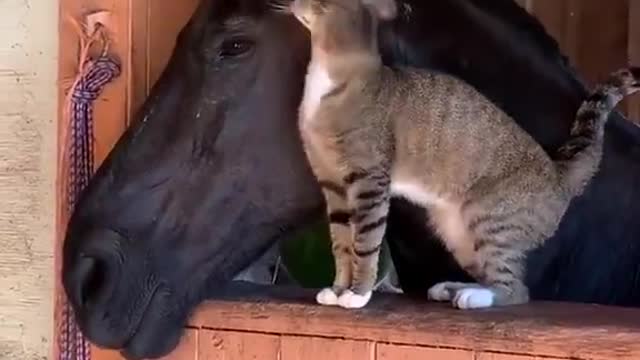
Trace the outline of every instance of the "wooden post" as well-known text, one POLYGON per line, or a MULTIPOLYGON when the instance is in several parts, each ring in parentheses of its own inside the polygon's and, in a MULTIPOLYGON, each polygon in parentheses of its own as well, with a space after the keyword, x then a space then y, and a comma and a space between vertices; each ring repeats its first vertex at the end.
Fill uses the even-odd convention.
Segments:
MULTIPOLYGON (((73 27, 66 19, 70 17, 82 22, 87 14, 100 10, 107 10, 110 14, 110 25, 111 53, 119 58, 122 65, 122 74, 107 87, 102 95, 95 103, 94 113, 95 129, 95 164, 99 167, 128 125, 134 113, 142 104, 146 98, 151 85, 155 82, 166 63, 174 46, 174 38, 190 17, 199 0, 102 0, 60 0, 59 25, 59 109, 60 119, 58 131, 59 146, 66 146, 61 143, 68 124, 62 120, 64 101, 71 79, 75 78, 78 65, 79 40, 73 27)), ((59 177, 57 184, 56 206, 58 210, 56 216, 56 227, 57 241, 55 255, 55 273, 60 275, 61 265, 61 247, 68 219, 61 210, 67 200, 62 197, 65 179, 59 177)), ((93 347, 93 359, 102 360, 120 359, 117 353, 93 347)), ((54 292, 56 296, 62 292, 60 277, 56 275, 54 292)), ((57 310, 54 317, 54 335, 57 331, 60 321, 57 310)), ((53 351, 56 357, 59 350, 54 342, 53 351)))
MULTIPOLYGON (((75 28, 68 20, 72 18, 80 23, 84 23, 86 15, 99 10, 106 10, 110 12, 109 21, 110 38, 111 42, 110 48, 112 53, 117 55, 122 63, 122 75, 107 86, 100 99, 95 102, 95 151, 94 158, 96 163, 100 163, 106 156, 125 128, 127 109, 127 91, 126 80, 128 76, 128 69, 127 62, 130 45, 128 39, 128 2, 116 0, 60 0, 59 25, 59 75, 58 104, 59 121, 58 134, 60 152, 67 144, 63 143, 69 125, 64 115, 64 102, 70 86, 77 74, 79 55, 79 38, 75 28)), ((58 339, 61 320, 61 309, 63 305, 60 301, 63 291, 60 277, 62 257, 61 251, 68 218, 65 209, 67 205, 63 186, 67 183, 66 172, 61 168, 63 164, 57 163, 58 171, 56 203, 56 243, 54 255, 55 267, 54 297, 55 301, 54 322, 54 359, 59 357, 58 339)))

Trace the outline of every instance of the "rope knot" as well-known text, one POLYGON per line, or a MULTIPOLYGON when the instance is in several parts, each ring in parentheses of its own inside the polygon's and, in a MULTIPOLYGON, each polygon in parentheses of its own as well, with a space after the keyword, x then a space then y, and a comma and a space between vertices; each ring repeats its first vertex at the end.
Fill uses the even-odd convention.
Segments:
POLYGON ((86 71, 84 75, 78 83, 72 94, 72 99, 79 102, 88 103, 95 101, 99 96, 102 91, 107 84, 120 75, 121 70, 119 62, 107 57, 103 57, 93 61, 89 60, 86 67, 86 71))

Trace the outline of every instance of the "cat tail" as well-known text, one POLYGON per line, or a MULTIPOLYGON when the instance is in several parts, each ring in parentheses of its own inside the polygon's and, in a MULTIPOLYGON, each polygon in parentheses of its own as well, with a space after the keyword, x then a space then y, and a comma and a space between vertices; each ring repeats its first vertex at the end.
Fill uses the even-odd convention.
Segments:
POLYGON ((570 133, 570 137, 566 143, 559 148, 554 157, 560 176, 560 180, 568 194, 575 196, 580 195, 588 183, 598 170, 603 152, 604 130, 607 120, 617 104, 626 96, 634 93, 640 90, 640 67, 630 67, 614 71, 607 81, 598 85, 595 89, 581 105, 578 111, 570 133))

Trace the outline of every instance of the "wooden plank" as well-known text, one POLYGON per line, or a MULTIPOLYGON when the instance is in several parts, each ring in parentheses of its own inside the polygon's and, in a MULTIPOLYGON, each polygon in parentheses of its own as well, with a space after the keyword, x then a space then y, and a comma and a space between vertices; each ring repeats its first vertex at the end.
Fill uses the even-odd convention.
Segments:
POLYGON ((571 50, 570 49, 567 43, 568 37, 567 29, 568 14, 569 0, 530 0, 527 9, 542 22, 549 34, 557 40, 560 46, 565 51, 571 50))
POLYGON ((474 360, 474 355, 472 351, 456 349, 442 349, 411 346, 407 346, 384 344, 379 344, 377 347, 377 360, 423 360, 427 359, 450 360, 474 360))
MULTIPOLYGON (((65 19, 70 16, 82 21, 89 12, 100 10, 107 10, 111 12, 110 36, 112 43, 110 47, 111 53, 116 54, 122 62, 123 67, 121 76, 107 86, 101 97, 95 103, 94 111, 95 117, 95 152, 94 157, 97 165, 102 162, 124 130, 127 122, 128 105, 127 94, 127 83, 129 67, 127 64, 131 47, 129 39, 129 2, 117 0, 88 0, 84 1, 70 0, 60 0, 61 8, 60 39, 60 61, 59 72, 61 81, 60 96, 60 110, 62 115, 64 97, 72 79, 76 76, 78 55, 78 38, 74 29, 65 19)), ((66 125, 61 122, 61 131, 66 131, 66 125)))
MULTIPOLYGON (((578 71, 591 85, 602 80, 612 71, 629 63, 640 65, 640 1, 614 0, 610 2, 604 2, 596 0, 522 0, 518 2, 524 4, 544 25, 547 30, 559 43, 562 50, 569 58, 578 71)), ((619 107, 622 112, 635 119, 640 117, 640 99, 633 97, 623 101, 619 107)))
MULTIPOLYGON (((196 359, 201 360, 278 360, 279 356, 280 340, 278 336, 229 331, 200 330, 199 339, 198 351, 196 359)), ((191 360, 191 358, 183 358, 191 360)))
POLYGON ((447 304, 437 304, 385 294, 376 294, 366 309, 350 311, 335 307, 322 307, 314 304, 313 291, 263 287, 254 287, 255 290, 243 289, 241 297, 236 297, 231 290, 223 300, 213 301, 200 307, 191 321, 191 325, 202 328, 335 338, 491 352, 554 357, 571 357, 577 359, 605 360, 640 359, 640 310, 583 304, 538 303, 477 311, 462 311, 453 309, 447 304))
MULTIPOLYGON (((628 65, 629 60, 630 12, 631 3, 627 0, 615 0, 607 2, 596 0, 583 0, 579 1, 580 9, 580 15, 576 31, 577 36, 576 47, 578 52, 573 59, 580 73, 584 75, 588 83, 592 85, 605 79, 612 70, 628 65)), ((618 108, 627 115, 632 103, 638 104, 638 99, 624 99, 618 108)))
POLYGON ((284 336, 281 339, 281 355, 280 360, 336 360, 340 359, 359 360, 375 360, 375 344, 371 342, 336 339, 331 339, 312 337, 284 336))
MULTIPOLYGON (((64 116, 64 103, 68 90, 77 74, 79 50, 79 38, 74 28, 68 21, 69 16, 81 22, 85 21, 85 16, 91 12, 99 10, 108 10, 111 14, 109 26, 111 43, 110 48, 111 52, 118 55, 123 64, 122 75, 107 86, 100 99, 96 101, 94 109, 95 149, 94 156, 96 167, 102 162, 124 130, 126 125, 127 109, 127 86, 128 70, 127 61, 130 49, 129 34, 129 5, 128 1, 112 0, 59 0, 59 55, 58 76, 59 80, 58 97, 58 137, 60 146, 67 146, 61 142, 65 137, 68 125, 64 116)), ((56 247, 55 251, 56 273, 60 273, 61 265, 61 244, 63 240, 67 221, 66 215, 62 210, 66 200, 62 186, 65 182, 64 174, 58 172, 62 175, 57 179, 56 214, 56 247)), ((107 359, 113 359, 114 353, 92 347, 92 352, 99 354, 107 359)), ((57 327, 61 320, 58 316, 61 303, 56 300, 54 322, 57 327)), ((63 292, 61 283, 56 279, 55 289, 56 299, 60 299, 58 295, 63 292)), ((58 354, 57 338, 52 352, 58 354)), ((58 163, 56 168, 61 169, 62 164, 58 163)))
POLYGON ((94 132, 100 135, 95 137, 95 147, 94 158, 97 167, 102 163, 126 128, 128 121, 129 106, 128 89, 128 83, 130 68, 129 63, 131 48, 129 35, 131 18, 130 13, 129 2, 120 0, 101 0, 101 8, 111 10, 111 38, 113 42, 110 46, 111 52, 120 58, 122 65, 122 72, 118 79, 106 87, 102 95, 94 104, 95 119, 94 132))
POLYGON ((149 33, 150 0, 129 0, 131 12, 131 34, 130 32, 131 44, 130 57, 129 62, 131 69, 128 80, 129 98, 128 119, 127 126, 129 125, 131 118, 144 102, 148 95, 149 57, 149 42, 150 38, 149 33))
POLYGON ((628 0, 613 0, 605 2, 601 0, 580 0, 578 27, 578 52, 574 60, 578 68, 591 83, 601 80, 613 70, 627 63, 628 29, 628 0))
POLYGON ((552 358, 546 357, 545 359, 535 356, 526 356, 509 354, 505 354, 489 353, 484 352, 477 354, 474 360, 548 360, 561 359, 559 358, 552 358))
POLYGON ((92 346, 91 356, 93 360, 126 360, 120 353, 119 351, 104 349, 100 348, 96 346, 92 346))
POLYGON ((580 40, 579 32, 580 28, 579 25, 582 14, 581 10, 582 0, 567 0, 566 12, 565 13, 566 20, 565 37, 563 42, 561 42, 562 48, 569 57, 570 57, 572 65, 576 66, 576 60, 579 55, 579 45, 580 47, 579 38, 580 40))
POLYGON ((149 4, 149 27, 148 34, 149 38, 148 59, 148 77, 147 90, 155 84, 165 67, 173 51, 176 37, 180 31, 188 21, 198 4, 200 0, 183 0, 179 1, 169 0, 151 1, 149 4))

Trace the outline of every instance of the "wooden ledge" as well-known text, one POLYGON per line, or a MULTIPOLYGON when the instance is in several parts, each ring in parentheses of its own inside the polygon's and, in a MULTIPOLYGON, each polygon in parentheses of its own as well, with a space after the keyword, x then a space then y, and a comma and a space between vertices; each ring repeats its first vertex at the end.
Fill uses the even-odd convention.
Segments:
MULTIPOLYGON (((281 337, 306 337, 328 339, 344 339, 373 344, 459 350, 470 357, 450 357, 457 359, 527 359, 539 357, 562 359, 640 359, 640 310, 581 304, 551 303, 533 303, 528 305, 472 311, 453 310, 448 304, 437 304, 396 295, 376 294, 370 304, 364 309, 350 311, 335 307, 322 307, 314 303, 315 291, 237 284, 219 296, 220 300, 210 301, 200 307, 190 322, 191 331, 208 330, 275 335, 281 337)), ((398 359, 418 359, 423 357, 399 356, 398 359)))

